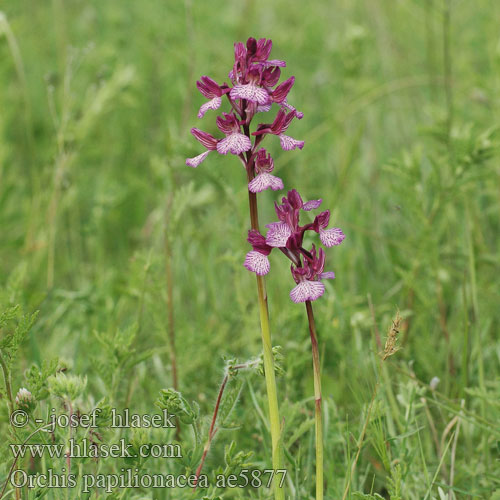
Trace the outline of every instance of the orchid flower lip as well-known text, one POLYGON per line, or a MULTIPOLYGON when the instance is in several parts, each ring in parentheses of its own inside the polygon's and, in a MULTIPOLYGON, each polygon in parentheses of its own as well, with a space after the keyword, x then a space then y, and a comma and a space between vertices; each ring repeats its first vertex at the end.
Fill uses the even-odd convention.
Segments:
POLYGON ((266 237, 266 242, 269 246, 274 247, 286 247, 287 242, 292 233, 291 229, 286 223, 282 222, 275 222, 267 225, 266 226, 269 230, 266 237))
POLYGON ((252 145, 250 139, 245 135, 238 132, 235 132, 228 135, 217 143, 217 151, 221 154, 226 154, 230 152, 235 155, 237 155, 247 151, 251 149, 252 145))
POLYGON ((252 83, 247 84, 239 85, 234 87, 230 92, 230 97, 233 99, 244 99, 248 101, 255 102, 261 105, 266 105, 269 99, 268 93, 263 89, 252 83))
POLYGON ((303 141, 297 140, 289 136, 280 133, 279 137, 281 146, 284 151, 290 151, 296 149, 302 149, 304 146, 305 142, 303 141))
POLYGON ((203 118, 207 111, 210 110, 214 110, 218 109, 221 105, 222 101, 221 97, 215 97, 209 101, 201 106, 198 113, 198 118, 203 118))
POLYGON ((272 189, 273 191, 280 190, 284 188, 283 181, 279 178, 268 173, 264 172, 265 173, 258 174, 248 185, 249 190, 254 193, 262 192, 267 189, 272 189))
POLYGON ((326 247, 329 247, 339 245, 343 242, 345 238, 344 234, 340 228, 331 228, 329 229, 320 229, 319 233, 321 241, 326 247))
POLYGON ((267 275, 270 269, 270 265, 268 257, 256 250, 252 250, 247 253, 244 264, 244 267, 260 276, 267 275))
POLYGON ((309 301, 314 301, 321 297, 324 293, 325 289, 324 285, 319 281, 302 281, 294 287, 290 293, 290 297, 293 302, 298 303, 309 301))
POLYGON ((195 168, 199 166, 206 158, 210 152, 210 150, 208 150, 203 153, 197 156, 192 158, 188 158, 186 161, 186 165, 195 168))

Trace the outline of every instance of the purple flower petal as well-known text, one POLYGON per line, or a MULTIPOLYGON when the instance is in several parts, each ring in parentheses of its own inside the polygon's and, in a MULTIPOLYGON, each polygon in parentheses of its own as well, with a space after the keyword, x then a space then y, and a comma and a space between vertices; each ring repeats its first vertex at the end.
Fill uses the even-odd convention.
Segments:
POLYGON ((287 80, 281 83, 272 93, 272 98, 274 102, 281 103, 285 100, 293 85, 296 78, 292 76, 287 80))
POLYGON ((303 210, 308 211, 319 208, 322 202, 322 199, 317 199, 319 200, 311 200, 305 203, 302 208, 303 210))
POLYGON ((222 99, 221 101, 221 97, 216 97, 201 106, 197 116, 202 119, 204 115, 209 109, 214 110, 218 109, 221 105, 222 99))
POLYGON ((286 62, 282 60, 269 60, 264 62, 264 65, 268 67, 271 66, 286 67, 286 62))
POLYGON ((294 209, 299 210, 303 207, 304 204, 301 196, 297 190, 293 189, 287 192, 287 199, 289 203, 294 209))
POLYGON ((270 111, 272 105, 273 104, 270 103, 266 104, 258 105, 256 109, 257 112, 266 112, 270 111))
POLYGON ((227 135, 232 134, 230 133, 240 132, 240 126, 237 119, 235 115, 231 113, 227 113, 223 112, 223 116, 218 116, 216 119, 216 124, 220 131, 227 135))
POLYGON ((279 137, 281 146, 284 151, 288 151, 293 150, 297 148, 302 149, 304 145, 304 141, 300 141, 293 138, 289 136, 283 135, 285 134, 280 134, 279 137))
POLYGON ((229 135, 217 143, 217 151, 221 154, 226 154, 230 151, 231 153, 236 155, 249 150, 252 146, 250 139, 246 136, 240 133, 236 132, 229 135))
POLYGON ((268 173, 263 173, 256 176, 248 185, 249 190, 254 193, 258 193, 270 188, 275 191, 279 190, 284 188, 283 181, 279 178, 268 173))
POLYGON ((260 148, 255 159, 255 165, 257 173, 270 173, 274 168, 274 163, 272 158, 270 154, 268 154, 265 148, 260 148))
POLYGON ((203 162, 210 152, 210 150, 209 150, 193 158, 188 158, 186 161, 186 165, 195 168, 200 164, 203 162))
POLYGON ((269 230, 266 236, 266 242, 269 246, 274 247, 285 247, 288 240, 292 233, 287 223, 281 222, 274 222, 276 223, 271 223, 266 226, 269 230))
POLYGON ((317 216, 316 217, 314 223, 315 227, 315 231, 317 231, 317 232, 322 229, 326 229, 328 227, 330 216, 330 212, 331 211, 327 210, 322 212, 317 216))
POLYGON ((217 139, 210 134, 201 130, 196 128, 191 128, 191 132, 196 139, 208 150, 215 150, 217 143, 217 139))
POLYGON ((309 301, 313 301, 317 299, 323 295, 325 290, 324 285, 319 281, 302 281, 295 287, 294 287, 290 293, 290 297, 293 302, 298 303, 309 301))
POLYGON ((272 247, 268 246, 266 243, 264 236, 262 236, 258 230, 251 229, 248 233, 247 241, 251 244, 253 249, 258 251, 264 255, 268 255, 272 252, 272 247))
POLYGON ((304 114, 304 113, 299 111, 294 107, 289 104, 288 103, 285 98, 285 100, 281 105, 290 111, 295 112, 295 116, 300 120, 303 118, 304 114))
POLYGON ((248 252, 245 259, 244 266, 246 268, 250 271, 255 273, 260 276, 265 275, 269 272, 270 268, 270 264, 267 256, 257 251, 253 250, 248 252))
POLYGON ((345 238, 344 234, 340 228, 332 228, 330 229, 320 229, 320 240, 326 247, 330 247, 341 244, 345 238))
POLYGON ((263 66, 264 70, 260 76, 260 85, 261 85, 269 90, 277 84, 281 75, 281 71, 279 67, 274 66, 268 67, 263 66))
POLYGON ((220 86, 213 80, 207 76, 202 76, 200 81, 195 82, 198 89, 206 98, 211 99, 218 96, 221 97, 222 93, 220 86))
POLYGON ((321 280, 326 279, 335 279, 335 273, 331 271, 327 271, 327 272, 322 273, 319 275, 319 279, 321 280))
POLYGON ((258 61, 261 60, 266 61, 269 56, 272 49, 272 40, 263 38, 261 38, 257 41, 254 37, 250 37, 247 41, 246 45, 249 55, 254 56, 251 58, 258 61))
POLYGON ((230 92, 230 97, 233 99, 245 99, 249 101, 256 102, 262 105, 268 103, 269 98, 268 94, 266 90, 257 86, 253 84, 247 84, 245 85, 236 85, 230 92))

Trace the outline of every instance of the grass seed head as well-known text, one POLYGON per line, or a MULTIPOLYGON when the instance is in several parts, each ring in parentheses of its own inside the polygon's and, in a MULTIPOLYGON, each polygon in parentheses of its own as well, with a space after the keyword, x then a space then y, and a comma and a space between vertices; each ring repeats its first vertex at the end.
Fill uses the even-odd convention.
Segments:
POLYGON ((396 353, 401 347, 397 345, 400 325, 402 320, 398 310, 395 317, 392 322, 391 326, 389 329, 384 349, 381 353, 382 360, 385 361, 389 357, 396 353))

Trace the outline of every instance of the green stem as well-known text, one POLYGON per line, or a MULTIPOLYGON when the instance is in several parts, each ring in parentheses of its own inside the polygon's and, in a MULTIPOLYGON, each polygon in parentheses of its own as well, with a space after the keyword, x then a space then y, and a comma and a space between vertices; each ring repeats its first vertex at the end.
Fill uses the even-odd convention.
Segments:
POLYGON ((321 381, 320 362, 319 357, 318 342, 312 305, 310 301, 305 301, 308 319, 312 350, 314 382, 315 408, 315 425, 316 447, 316 500, 323 500, 323 486, 324 488, 323 471, 323 435, 322 412, 322 400, 321 381))
POLYGON ((4 378, 8 404, 9 408, 9 413, 12 413, 14 410, 14 403, 11 384, 10 372, 4 359, 0 352, 0 366, 1 366, 4 378))
POLYGON ((346 500, 356 468, 364 441, 366 434, 367 428, 370 421, 372 409, 377 395, 380 384, 380 380, 377 380, 376 384, 372 393, 372 397, 369 405, 367 413, 359 439, 357 445, 357 450, 353 461, 351 467, 347 482, 342 499, 342 500, 346 500))
MULTIPOLYGON (((168 198, 166 212, 166 221, 164 239, 165 261, 165 273, 167 292, 168 333, 168 338, 170 349, 170 355, 173 385, 174 390, 178 390, 177 358, 176 353, 174 304, 173 295, 172 259, 172 251, 169 237, 170 229, 170 214, 173 197, 168 198)), ((177 430, 177 435, 180 428, 178 425, 177 430)))
MULTIPOLYGON (((14 459, 8 473, 2 489, 0 492, 0 500, 2 499, 5 493, 7 486, 10 482, 11 477, 14 472, 17 463, 19 458, 18 454, 14 459)), ((27 444, 31 438, 35 435, 41 430, 48 428, 51 424, 46 424, 34 430, 21 444, 23 446, 27 444)), ((19 494, 19 490, 20 489, 16 488, 16 498, 19 494)))
MULTIPOLYGON (((270 329, 266 287, 265 280, 263 276, 256 275, 263 350, 264 371, 265 377, 269 411, 270 428, 272 445, 272 463, 274 471, 283 470, 283 466, 281 436, 281 431, 273 355, 270 329)), ((253 230, 259 231, 259 223, 257 197, 255 193, 248 191, 249 197, 249 205, 251 224, 253 230)), ((253 163, 252 153, 256 148, 258 144, 258 139, 256 139, 252 150, 246 152, 246 158, 242 155, 240 157, 244 164, 247 172, 247 181, 251 182, 255 175, 255 171, 253 163)), ((273 487, 275 500, 285 500, 285 492, 284 488, 279 486, 278 477, 275 473, 273 476, 273 487)), ((250 128, 248 124, 244 123, 243 127, 244 133, 251 140, 250 128)), ((245 104, 242 104, 242 111, 241 116, 242 120, 246 120, 245 104)))
MULTIPOLYGON (((177 391, 179 390, 177 364, 175 326, 173 290, 174 287, 172 273, 172 250, 169 236, 171 228, 170 226, 171 218, 171 210, 173 199, 173 194, 168 199, 166 204, 165 215, 164 246, 165 278, 167 293, 166 301, 167 317, 167 327, 168 339, 170 350, 170 365, 172 374, 173 388, 177 391)), ((176 427, 175 440, 181 441, 181 431, 180 420, 176 418, 176 427)))
MULTIPOLYGON (((11 372, 0 351, 0 366, 2 370, 4 378, 9 412, 9 414, 12 414, 14 410, 14 400, 12 391, 11 376, 11 372)), ((0 499, 3 495, 6 487, 9 481, 10 476, 13 472, 13 468, 17 460, 17 456, 16 459, 9 473, 9 478, 8 478, 0 495, 0 499)), ((16 500, 21 498, 21 489, 16 487, 15 490, 16 500)), ((15 436, 16 430, 14 426, 12 428, 15 436)))
POLYGON ((443 15, 443 49, 444 71, 445 88, 446 110, 446 122, 447 144, 451 163, 454 159, 454 154, 452 140, 453 110, 452 68, 451 41, 451 0, 445 0, 443 15))
POLYGON ((204 448, 203 454, 198 467, 195 474, 195 478, 193 491, 197 490, 197 484, 207 456, 211 446, 212 441, 216 434, 218 430, 216 426, 218 414, 223 395, 226 387, 229 380, 229 373, 227 370, 221 384, 218 395, 211 423, 208 433, 207 441, 204 448))
MULTIPOLYGON (((256 274, 262 340, 263 346, 263 358, 269 410, 270 426, 272 445, 272 464, 275 471, 282 470, 283 466, 281 448, 281 432, 276 384, 273 353, 272 348, 267 297, 264 277, 256 274)), ((259 230, 257 199, 255 193, 249 192, 249 200, 251 223, 252 229, 259 230)), ((278 476, 275 476, 273 488, 274 488, 274 495, 276 500, 285 500, 284 488, 279 487, 278 476)), ((249 173, 249 182, 252 180, 249 173)))

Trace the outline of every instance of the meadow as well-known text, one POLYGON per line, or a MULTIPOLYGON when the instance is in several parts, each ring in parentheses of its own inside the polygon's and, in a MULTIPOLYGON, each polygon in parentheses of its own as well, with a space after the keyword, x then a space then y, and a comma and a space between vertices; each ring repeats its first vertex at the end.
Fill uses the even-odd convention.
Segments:
MULTIPOLYGON (((288 62, 281 75, 297 78, 289 96, 304 117, 289 128, 293 136, 306 142, 302 150, 282 152, 277 141, 266 143, 286 190, 259 193, 261 226, 275 220, 274 205, 293 186, 308 200, 321 198, 347 239, 337 248, 325 250, 336 279, 325 284, 326 294, 314 303, 323 378, 325 499, 500 499, 500 282, 500 31, 500 3, 493 0, 343 0, 310 2, 248 0, 242 1, 4 0, 0 7, 0 496, 5 499, 267 499, 273 497, 268 487, 214 487, 213 477, 271 468, 271 445, 255 277, 243 267, 249 226, 247 176, 233 155, 210 155, 195 171, 184 162, 202 151, 190 133, 192 126, 215 133, 215 111, 200 120, 195 116, 204 99, 194 84, 203 74, 223 83, 234 61, 234 42, 263 37, 273 39, 272 57, 288 62), (14 464, 34 477, 69 466, 77 478, 76 487, 5 487, 14 458, 9 444, 26 441, 32 443, 65 444, 73 437, 100 443, 130 442, 134 450, 156 443, 181 443, 183 458, 77 458, 25 457, 14 464), (142 474, 192 474, 200 462, 219 388, 228 367, 231 373, 217 432, 203 467, 213 485, 193 491, 189 487, 83 488, 82 474, 117 474, 128 467, 142 474), (99 407, 98 430, 62 428, 34 434, 36 423, 17 428, 8 423, 14 406, 28 408, 31 416, 46 420, 51 413, 84 415, 99 407), (150 415, 167 406, 181 416, 178 428, 110 428, 111 408, 150 415), (396 320, 397 350, 383 362, 380 353, 396 320), (232 367, 249 362, 250 369, 233 374, 232 367)), ((293 284, 286 261, 273 254, 267 285, 271 332, 275 353, 287 500, 315 499, 314 405, 310 342, 305 309, 288 298, 293 284)))

